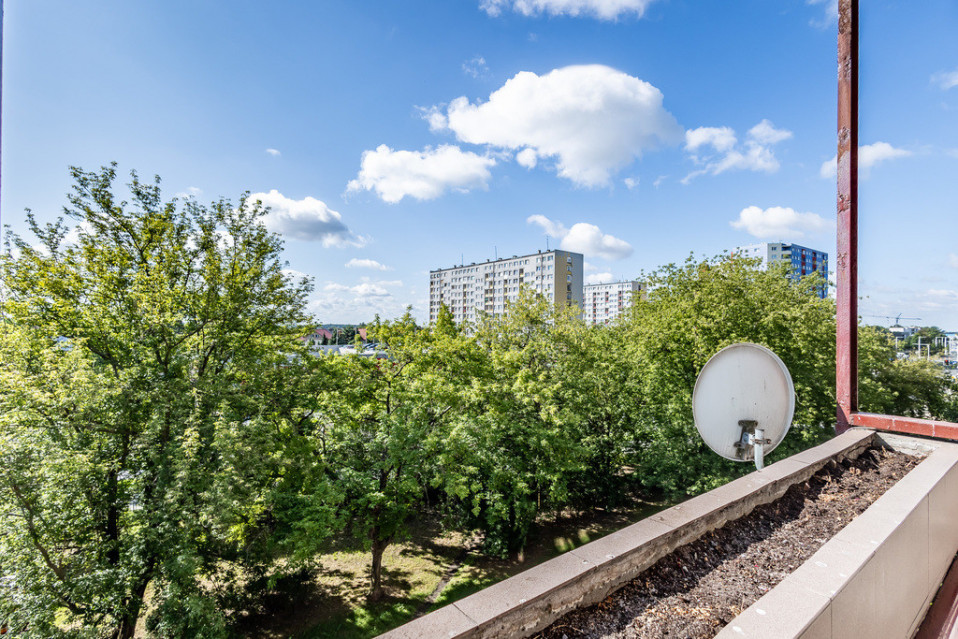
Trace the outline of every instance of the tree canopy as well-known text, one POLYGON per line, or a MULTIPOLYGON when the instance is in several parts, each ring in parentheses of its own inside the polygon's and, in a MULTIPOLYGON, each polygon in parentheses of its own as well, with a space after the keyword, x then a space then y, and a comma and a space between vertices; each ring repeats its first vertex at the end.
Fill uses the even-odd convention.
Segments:
POLYGON ((4 333, 1 339, 0 419, 5 467, 0 479, 0 506, 7 514, 0 543, 4 572, 12 576, 13 584, 0 595, 0 615, 40 636, 71 628, 70 633, 131 637, 148 587, 153 591, 148 626, 162 636, 218 636, 224 619, 202 579, 221 557, 253 557, 259 541, 252 529, 304 526, 303 519, 283 522, 286 503, 281 496, 286 483, 314 486, 317 470, 302 462, 294 470, 269 463, 279 449, 295 448, 305 408, 288 400, 290 365, 305 359, 295 340, 305 322, 304 301, 310 287, 283 274, 279 239, 265 230, 259 204, 162 200, 158 179, 148 184, 132 173, 127 202, 114 196, 115 166, 96 172, 72 171, 75 183, 65 215, 75 223, 70 237, 65 219, 43 226, 27 217, 39 245, 15 236, 2 260, 4 333))
MULTIPOLYGON (((265 230, 259 203, 162 200, 159 182, 130 177, 128 201, 118 199, 115 166, 93 173, 73 169, 75 184, 64 218, 44 226, 28 215, 32 241, 12 235, 0 260, 0 455, 4 465, 0 480, 0 621, 30 636, 131 637, 139 626, 152 636, 227 637, 250 602, 282 576, 310 574, 333 540, 354 539, 370 552, 369 599, 385 595, 383 553, 425 515, 441 519, 447 528, 481 535, 486 552, 501 555, 521 551, 535 522, 564 512, 616 505, 638 490, 679 497, 704 491, 752 469, 710 453, 693 428, 691 397, 697 375, 713 353, 734 342, 754 341, 775 351, 791 371, 797 396, 794 424, 772 461, 831 437, 835 412, 835 302, 819 298, 820 276, 794 281, 777 267, 762 271, 754 261, 726 256, 667 265, 643 277, 646 292, 616 324, 587 327, 574 308, 558 307, 526 291, 501 316, 459 326, 444 307, 434 327, 417 326, 410 313, 365 327, 386 357, 312 353, 302 340, 317 324, 305 311, 310 284, 284 275, 281 239, 265 230)), ((887 333, 861 328, 859 362, 862 409, 923 417, 958 419, 958 388, 930 362, 897 360, 887 333)))

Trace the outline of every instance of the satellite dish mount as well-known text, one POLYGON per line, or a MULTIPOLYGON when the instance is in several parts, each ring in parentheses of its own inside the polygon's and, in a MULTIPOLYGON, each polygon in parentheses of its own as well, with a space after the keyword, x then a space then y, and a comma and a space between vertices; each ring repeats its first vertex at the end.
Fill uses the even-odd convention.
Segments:
POLYGON ((693 394, 693 410, 696 427, 706 444, 717 454, 734 461, 754 461, 757 470, 764 468, 764 457, 780 443, 790 427, 795 405, 794 387, 789 372, 780 358, 767 348, 753 343, 739 343, 726 347, 712 356, 703 368, 696 382, 693 394))

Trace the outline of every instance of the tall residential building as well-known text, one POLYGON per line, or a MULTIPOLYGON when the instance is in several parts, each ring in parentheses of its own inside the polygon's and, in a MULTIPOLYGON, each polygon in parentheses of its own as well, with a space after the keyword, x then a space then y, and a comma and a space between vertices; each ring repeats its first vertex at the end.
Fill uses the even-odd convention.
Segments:
MULTIPOLYGON (((797 281, 802 277, 818 271, 826 282, 828 277, 828 254, 826 253, 795 244, 781 243, 759 243, 750 245, 741 246, 734 249, 733 254, 762 260, 761 266, 764 270, 771 263, 785 262, 790 265, 790 277, 797 281)), ((827 295, 827 284, 824 284, 819 291, 819 296, 823 298, 827 295)))
POLYGON ((521 289, 528 289, 557 304, 576 305, 582 308, 583 274, 583 254, 554 250, 481 263, 430 271, 430 324, 435 323, 442 303, 448 307, 457 323, 477 320, 477 311, 482 311, 491 316, 503 316, 508 303, 518 298, 521 289))
POLYGON ((621 314, 632 305, 633 298, 643 293, 643 285, 634 280, 601 284, 585 285, 583 295, 584 299, 583 316, 587 325, 608 324, 612 322, 621 314))

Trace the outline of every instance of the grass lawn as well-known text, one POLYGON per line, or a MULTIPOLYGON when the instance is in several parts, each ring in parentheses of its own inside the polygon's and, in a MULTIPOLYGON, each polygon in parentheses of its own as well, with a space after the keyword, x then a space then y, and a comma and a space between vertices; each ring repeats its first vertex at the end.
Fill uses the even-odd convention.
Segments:
POLYGON ((311 581, 289 590, 278 588, 263 601, 264 613, 248 619, 239 629, 245 636, 270 638, 291 637, 298 639, 362 639, 375 636, 410 620, 418 614, 436 609, 656 512, 671 504, 637 500, 628 507, 611 511, 599 509, 585 513, 568 513, 554 521, 542 521, 531 531, 525 551, 520 555, 501 560, 471 552, 464 556, 464 551, 473 541, 458 533, 443 533, 435 522, 428 522, 412 532, 410 539, 387 548, 383 559, 384 581, 388 595, 385 600, 370 605, 365 600, 371 556, 344 539, 340 547, 324 556, 311 581), (462 564, 433 602, 429 600, 445 574, 458 560, 462 564))

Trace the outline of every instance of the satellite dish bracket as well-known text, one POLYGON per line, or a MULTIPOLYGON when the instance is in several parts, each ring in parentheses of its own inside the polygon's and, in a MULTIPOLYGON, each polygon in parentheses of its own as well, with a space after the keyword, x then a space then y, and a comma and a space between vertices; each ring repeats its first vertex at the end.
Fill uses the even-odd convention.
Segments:
POLYGON ((758 428, 758 422, 754 420, 739 420, 738 425, 742 428, 740 440, 735 443, 737 454, 744 462, 751 457, 755 461, 756 469, 761 470, 764 466, 764 446, 772 443, 771 439, 764 438, 764 429, 758 428))

